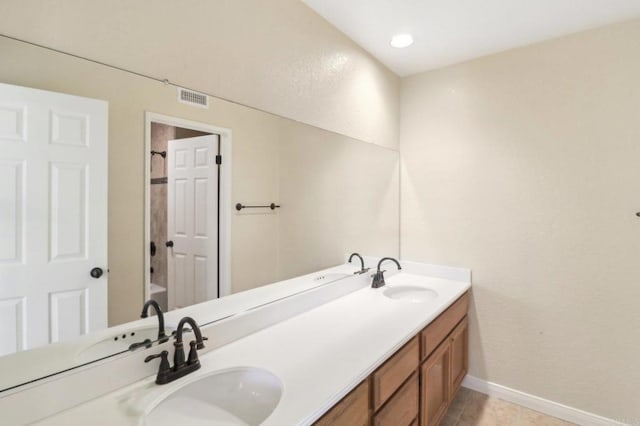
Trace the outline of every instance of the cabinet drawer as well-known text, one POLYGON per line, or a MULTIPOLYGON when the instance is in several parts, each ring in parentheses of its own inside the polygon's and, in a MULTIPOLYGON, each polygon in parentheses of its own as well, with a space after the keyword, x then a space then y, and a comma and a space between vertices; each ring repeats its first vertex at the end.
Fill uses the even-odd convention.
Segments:
POLYGON ((374 426, 408 426, 413 424, 417 417, 419 412, 419 387, 418 374, 416 371, 400 389, 376 415, 373 422, 374 426))
POLYGON ((364 426, 369 424, 369 379, 367 379, 355 388, 351 393, 346 396, 319 420, 314 424, 321 426, 364 426))
POLYGON ((469 305, 469 297, 467 292, 423 330, 420 335, 421 339, 421 360, 426 359, 439 345, 467 313, 469 305))
POLYGON ((373 374, 373 408, 377 411, 384 403, 419 366, 420 357, 419 338, 416 336, 387 361, 377 370, 373 374))

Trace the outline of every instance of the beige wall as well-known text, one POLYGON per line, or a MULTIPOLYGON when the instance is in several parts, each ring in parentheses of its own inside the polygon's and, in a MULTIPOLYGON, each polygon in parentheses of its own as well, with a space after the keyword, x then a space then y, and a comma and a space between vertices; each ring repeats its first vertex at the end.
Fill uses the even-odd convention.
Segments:
POLYGON ((640 388, 640 220, 634 214, 640 210, 640 21, 632 21, 555 40, 403 79, 401 91, 401 155, 402 159, 401 254, 406 259, 469 267, 473 272, 473 306, 471 312, 470 375, 611 418, 640 419, 638 399, 640 388))
POLYGON ((112 325, 136 319, 143 302, 144 240, 144 160, 149 153, 144 151, 144 113, 150 111, 232 129, 232 203, 281 202, 284 208, 274 214, 269 211, 250 214, 232 212, 231 222, 231 279, 234 292, 273 282, 299 272, 306 272, 341 263, 347 251, 385 254, 398 252, 399 214, 398 152, 359 141, 291 120, 214 98, 208 110, 177 103, 175 87, 58 53, 0 37, 0 82, 108 100, 109 109, 109 321, 112 325), (378 213, 364 216, 354 214, 332 215, 332 222, 323 219, 329 203, 336 213, 345 206, 333 206, 333 199, 348 198, 347 208, 357 207, 378 213), (360 172, 370 161, 379 166, 374 177, 364 180, 360 172), (307 164, 311 153, 321 161, 308 170, 295 168, 297 164, 307 164), (303 183, 305 179, 316 179, 322 183, 311 192, 303 183), (335 235, 338 240, 328 243, 317 237, 335 235), (340 232, 346 229, 351 231, 347 239, 340 232), (281 185, 289 181, 281 198, 281 185), (396 201, 379 205, 379 199, 396 201), (293 234, 287 231, 294 225, 297 232, 293 234), (324 172, 317 178, 307 174, 324 172), (357 184, 342 185, 343 180, 357 184), (283 218, 294 220, 291 226, 283 218), (298 143, 306 149, 295 149, 298 143), (292 252, 288 247, 301 247, 292 252))
POLYGON ((54 0, 3 0, 0 4, 0 33, 147 74, 179 84, 365 141, 389 147, 397 147, 398 117, 398 78, 357 45, 298 0, 189 0, 185 1, 165 0, 54 0))

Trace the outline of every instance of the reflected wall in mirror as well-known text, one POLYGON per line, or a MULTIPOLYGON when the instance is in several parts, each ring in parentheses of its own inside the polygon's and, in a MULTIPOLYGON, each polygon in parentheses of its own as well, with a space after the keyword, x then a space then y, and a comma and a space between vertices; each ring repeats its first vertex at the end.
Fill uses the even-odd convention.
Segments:
MULTIPOLYGON (((151 156, 151 151, 164 151, 145 145, 145 138, 153 138, 144 118, 150 113, 229 131, 230 151, 222 166, 231 176, 221 186, 229 191, 220 200, 220 218, 227 214, 227 222, 221 221, 221 252, 227 250, 227 286, 221 286, 220 295, 234 294, 343 263, 345 254, 355 251, 372 255, 398 255, 399 215, 398 152, 210 96, 208 108, 198 108, 177 101, 177 88, 173 85, 11 39, 2 37, 0 43, 3 66, 0 70, 0 82, 108 102, 108 195, 106 199, 86 201, 91 208, 105 203, 107 211, 108 262, 101 279, 108 283, 106 299, 108 327, 115 327, 101 331, 71 327, 60 334, 70 339, 38 350, 27 340, 19 353, 0 358, 0 362, 30 370, 33 379, 121 351, 123 340, 117 345, 99 343, 123 335, 129 339, 133 330, 137 339, 154 331, 155 321, 128 323, 137 319, 146 296, 150 296, 151 283, 163 286, 157 274, 151 279, 150 267, 162 269, 154 259, 168 254, 162 253, 162 237, 152 235, 151 211, 161 216, 160 207, 146 202, 147 192, 155 191, 150 179, 163 178, 160 155, 151 156), (77 357, 78 347, 69 349, 70 342, 100 344, 104 351, 82 351, 86 356, 77 357), (280 209, 234 209, 235 203, 265 205, 273 202, 280 205, 280 209), (53 346, 65 346, 65 350, 51 357, 53 346), (53 363, 31 368, 44 359, 52 359, 53 363), (151 261, 151 241, 155 242, 156 254, 151 261), (72 338, 90 332, 91 336, 72 338)), ((0 301, 3 340, 15 338, 25 326, 11 301, 0 301)), ((80 312, 97 312, 78 297, 63 313, 78 324, 83 322, 80 312)), ((11 265, 3 263, 0 267, 0 286, 8 286, 11 265)), ((51 316, 51 296, 45 291, 40 297, 49 302, 44 304, 45 316, 51 316)), ((71 276, 63 278, 73 286, 80 287, 80 279, 71 276)), ((12 141, 1 139, 2 149, 7 150, 12 141)), ((207 209, 207 217, 217 220, 216 214, 207 209)), ((24 310, 32 309, 30 300, 25 300, 24 310)), ((82 279, 93 279, 84 270, 82 279)), ((166 283, 171 272, 166 264, 166 283)), ((50 331, 45 340, 54 342, 50 331)), ((29 246, 24 246, 24 253, 31 253, 29 246)), ((209 294, 198 301, 217 296, 209 294)), ((208 274, 205 283, 212 283, 208 274)))

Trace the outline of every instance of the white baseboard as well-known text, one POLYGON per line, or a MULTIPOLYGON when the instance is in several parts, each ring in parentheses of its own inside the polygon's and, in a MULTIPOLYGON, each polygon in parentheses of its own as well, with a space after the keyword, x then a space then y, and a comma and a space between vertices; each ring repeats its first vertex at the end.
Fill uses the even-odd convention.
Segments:
POLYGON ((626 425, 620 422, 577 409, 532 395, 523 392, 467 375, 463 381, 461 386, 528 408, 578 425, 599 426, 626 425))

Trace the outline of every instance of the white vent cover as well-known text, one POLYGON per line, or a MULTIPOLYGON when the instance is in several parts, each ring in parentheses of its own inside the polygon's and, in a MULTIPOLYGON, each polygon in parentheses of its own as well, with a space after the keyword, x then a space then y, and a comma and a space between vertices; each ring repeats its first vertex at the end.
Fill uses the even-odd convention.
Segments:
POLYGON ((203 108, 207 108, 209 107, 207 95, 190 90, 182 88, 178 88, 178 100, 179 102, 203 108))

